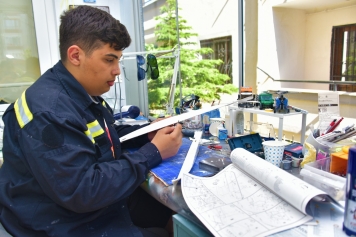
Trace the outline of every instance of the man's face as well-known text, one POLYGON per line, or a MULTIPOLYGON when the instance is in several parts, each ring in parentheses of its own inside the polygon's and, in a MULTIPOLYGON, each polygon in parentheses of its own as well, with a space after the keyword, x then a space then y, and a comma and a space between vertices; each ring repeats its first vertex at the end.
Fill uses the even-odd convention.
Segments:
POLYGON ((116 76, 120 74, 119 61, 122 55, 122 51, 116 50, 108 45, 110 44, 106 44, 100 48, 93 51, 91 55, 87 55, 81 60, 80 67, 80 75, 77 76, 77 79, 85 89, 89 95, 93 96, 97 96, 101 95, 109 90, 112 85, 113 87, 116 76))

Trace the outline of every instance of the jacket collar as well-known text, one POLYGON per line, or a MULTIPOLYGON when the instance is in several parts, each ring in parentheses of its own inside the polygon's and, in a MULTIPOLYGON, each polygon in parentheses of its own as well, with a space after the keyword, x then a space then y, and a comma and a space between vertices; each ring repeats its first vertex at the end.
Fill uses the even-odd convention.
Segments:
POLYGON ((64 66, 61 60, 56 64, 54 65, 53 70, 55 74, 58 78, 60 82, 63 86, 67 93, 77 104, 81 106, 85 109, 89 107, 92 103, 94 103, 84 88, 73 76, 64 66))

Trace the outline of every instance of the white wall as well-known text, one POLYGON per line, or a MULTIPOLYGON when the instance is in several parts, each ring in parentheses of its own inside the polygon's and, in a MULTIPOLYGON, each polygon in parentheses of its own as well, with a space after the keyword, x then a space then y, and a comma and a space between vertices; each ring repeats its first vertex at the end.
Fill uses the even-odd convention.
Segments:
MULTIPOLYGON (((332 28, 333 26, 349 24, 356 22, 356 5, 311 13, 304 9, 288 8, 281 7, 282 1, 273 0, 271 1, 259 2, 258 25, 258 61, 257 66, 263 70, 275 79, 292 80, 311 80, 328 81, 330 70, 330 59, 332 28)), ((315 89, 328 90, 329 85, 327 84, 280 82, 274 82, 267 78, 269 77, 258 69, 257 74, 257 86, 258 92, 269 89, 288 88, 315 89)))
MULTIPOLYGON (((304 52, 305 44, 305 16, 304 11, 292 9, 274 8, 273 11, 273 22, 275 29, 275 39, 277 60, 280 79, 293 80, 300 80, 304 79, 304 66, 305 50, 304 52)), ((290 87, 303 88, 303 83, 294 83, 290 85, 284 82, 280 84, 283 87, 290 87)), ((263 56, 268 60, 268 54, 263 56)))
MULTIPOLYGON (((338 9, 311 14, 308 14, 306 18, 306 37, 305 50, 306 54, 305 61, 305 80, 330 80, 329 74, 330 72, 330 57, 331 49, 330 49, 332 33, 332 27, 340 25, 352 24, 356 23, 356 6, 355 6, 338 9)), ((307 89, 323 89, 328 90, 329 86, 328 85, 314 84, 307 84, 307 89)))
MULTIPOLYGON (((305 14, 303 10, 280 8, 273 8, 273 5, 260 5, 259 9, 258 28, 258 59, 257 66, 275 79, 294 80, 300 80, 304 79, 305 39, 305 14)), ((258 69, 257 76, 258 92, 277 87, 288 87, 303 88, 303 83, 288 83, 272 82, 272 80, 266 80, 267 76, 258 69)))

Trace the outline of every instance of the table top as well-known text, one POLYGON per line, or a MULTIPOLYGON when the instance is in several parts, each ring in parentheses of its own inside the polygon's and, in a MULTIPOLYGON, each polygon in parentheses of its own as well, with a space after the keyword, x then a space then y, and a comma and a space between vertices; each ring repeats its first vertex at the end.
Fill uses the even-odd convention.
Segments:
MULTIPOLYGON (((343 219, 344 211, 332 202, 327 202, 311 201, 308 210, 308 214, 314 217, 314 226, 303 225, 289 230, 277 233, 271 236, 308 236, 308 233, 314 233, 314 236, 347 236, 342 230, 343 219)), ((201 227, 205 228, 201 221, 199 220, 189 208, 186 203, 183 196, 180 184, 173 186, 161 181, 163 180, 151 171, 147 176, 147 180, 141 186, 151 195, 163 204, 170 208, 175 212, 183 216, 201 227)), ((220 141, 220 145, 223 147, 220 151, 212 150, 200 145, 195 166, 190 173, 199 173, 199 168, 197 165, 197 160, 201 160, 201 156, 205 158, 216 156, 229 158, 231 151, 229 145, 224 141, 220 141)), ((299 173, 300 169, 298 168, 294 168, 285 171, 299 178, 302 178, 299 173)), ((164 164, 161 168, 165 169, 167 168, 164 164)), ((208 176, 210 176, 214 174, 204 173, 208 176)), ((199 174, 199 176, 203 176, 204 172, 199 174)), ((180 169, 177 169, 178 174, 180 169)))
MULTIPOLYGON (((178 176, 179 172, 189 148, 191 141, 185 137, 183 139, 182 145, 177 155, 162 162, 161 164, 150 171, 145 182, 141 186, 152 196, 163 204, 192 221, 203 226, 203 225, 196 216, 192 213, 184 200, 180 184, 173 186, 171 181, 178 176)), ((214 175, 214 173, 204 170, 199 169, 199 161, 212 157, 217 157, 230 159, 229 156, 231 151, 227 143, 222 139, 219 144, 223 147, 220 151, 211 149, 206 146, 200 144, 197 157, 190 173, 202 177, 206 177, 214 175)), ((209 139, 211 135, 204 135, 202 139, 209 139)))

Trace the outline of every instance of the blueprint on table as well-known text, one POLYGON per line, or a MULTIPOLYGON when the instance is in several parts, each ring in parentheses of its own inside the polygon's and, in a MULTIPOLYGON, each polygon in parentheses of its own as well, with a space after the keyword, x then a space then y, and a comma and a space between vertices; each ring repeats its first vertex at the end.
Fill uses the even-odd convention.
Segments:
MULTIPOLYGON (((187 138, 183 138, 181 147, 176 155, 163 161, 163 162, 151 170, 153 174, 164 182, 167 186, 172 185, 172 180, 178 177, 179 173, 192 142, 187 138)), ((197 176, 203 177, 207 176, 211 176, 215 173, 199 169, 199 161, 206 159, 213 156, 216 157, 225 157, 227 156, 215 151, 210 149, 203 145, 199 145, 199 150, 193 166, 190 172, 190 174, 197 176)))
POLYGON ((215 237, 266 236, 301 225, 313 218, 306 213, 306 208, 312 199, 316 197, 322 198, 326 193, 318 189, 263 159, 242 148, 235 148, 232 152, 230 156, 232 163, 219 173, 212 177, 199 177, 185 173, 182 178, 182 191, 184 199, 190 209, 209 230, 215 237))

